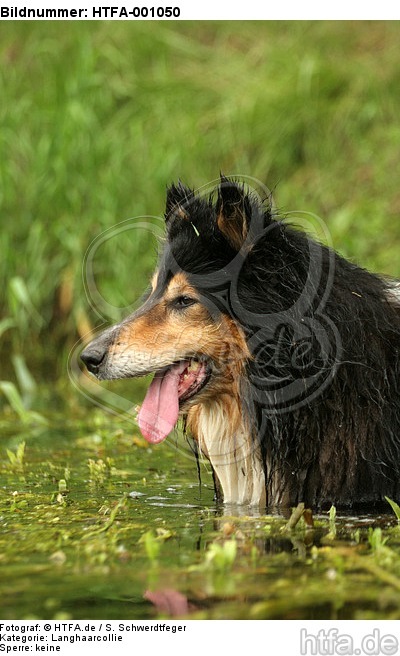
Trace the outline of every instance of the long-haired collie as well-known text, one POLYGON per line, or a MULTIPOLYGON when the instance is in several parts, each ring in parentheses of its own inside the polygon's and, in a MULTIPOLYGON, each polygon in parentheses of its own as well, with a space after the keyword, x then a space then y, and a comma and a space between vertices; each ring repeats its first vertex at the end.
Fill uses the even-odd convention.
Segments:
POLYGON ((167 239, 151 284, 151 290, 140 309, 90 342, 80 357, 97 379, 130 378, 155 372, 137 418, 142 435, 153 445, 162 442, 176 426, 179 417, 212 467, 217 498, 229 503, 289 506, 302 502, 317 509, 332 504, 343 507, 367 504, 371 509, 387 497, 400 500, 400 286, 354 265, 278 217, 269 198, 261 200, 257 194, 236 181, 222 177, 215 192, 206 197, 180 184, 168 188, 165 214, 167 239))

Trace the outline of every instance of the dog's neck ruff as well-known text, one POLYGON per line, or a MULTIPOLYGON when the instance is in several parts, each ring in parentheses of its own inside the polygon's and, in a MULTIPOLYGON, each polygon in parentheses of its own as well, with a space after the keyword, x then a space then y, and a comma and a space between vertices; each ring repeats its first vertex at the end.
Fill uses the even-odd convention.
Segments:
POLYGON ((388 286, 387 292, 387 296, 390 302, 394 303, 396 305, 400 305, 400 282, 396 281, 392 281, 388 286))
POLYGON ((229 416, 229 408, 222 401, 194 407, 188 416, 188 426, 196 437, 201 450, 211 463, 217 482, 217 486, 222 492, 224 503, 229 504, 243 504, 265 506, 266 501, 265 486, 265 477, 260 454, 249 433, 241 422, 234 428, 229 416))

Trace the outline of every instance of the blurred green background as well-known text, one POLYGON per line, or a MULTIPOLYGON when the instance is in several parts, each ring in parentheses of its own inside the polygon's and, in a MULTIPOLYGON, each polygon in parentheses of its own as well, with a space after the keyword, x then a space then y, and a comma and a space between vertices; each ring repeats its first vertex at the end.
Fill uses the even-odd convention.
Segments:
MULTIPOLYGON (((83 256, 91 241, 104 230, 133 216, 162 215, 166 185, 179 178, 196 188, 216 178, 220 172, 253 176, 274 190, 275 200, 284 213, 295 210, 315 213, 327 223, 336 248, 346 256, 373 270, 400 277, 400 189, 399 180, 400 96, 399 23, 369 22, 8 22, 0 25, 0 325, 1 377, 29 387, 29 374, 55 380, 66 377, 66 356, 75 342, 100 321, 86 299, 82 277, 83 256)), ((95 281, 107 301, 121 307, 130 304, 144 288, 155 261, 155 244, 149 233, 128 232, 109 240, 96 252, 95 281)))

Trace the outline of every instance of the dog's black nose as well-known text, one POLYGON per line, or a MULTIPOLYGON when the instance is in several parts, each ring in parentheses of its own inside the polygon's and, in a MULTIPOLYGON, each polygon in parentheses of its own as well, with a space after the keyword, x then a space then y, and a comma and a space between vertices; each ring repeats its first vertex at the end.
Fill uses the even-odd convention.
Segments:
POLYGON ((105 358, 106 350, 96 345, 89 345, 81 354, 81 358, 88 370, 92 373, 97 374, 99 367, 105 358))

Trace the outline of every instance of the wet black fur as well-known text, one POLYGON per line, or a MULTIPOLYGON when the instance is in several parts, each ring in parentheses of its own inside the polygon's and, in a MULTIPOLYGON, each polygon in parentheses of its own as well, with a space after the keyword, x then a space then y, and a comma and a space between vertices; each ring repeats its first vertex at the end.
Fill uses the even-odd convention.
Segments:
POLYGON ((243 409, 253 428, 254 439, 259 441, 265 465, 268 503, 295 504, 302 501, 315 508, 335 504, 340 507, 361 506, 375 507, 387 496, 398 501, 400 497, 400 303, 389 301, 387 281, 353 264, 283 222, 274 214, 268 199, 262 203, 240 185, 222 177, 218 192, 203 198, 181 184, 168 189, 166 215, 168 239, 160 264, 159 285, 179 269, 184 270, 213 312, 224 312, 233 317, 245 332, 253 357, 248 363, 243 388, 243 409), (224 222, 248 233, 242 244, 235 243, 218 227, 217 218, 222 216, 224 222), (272 499, 271 491, 274 478, 279 481, 278 491, 272 499))

